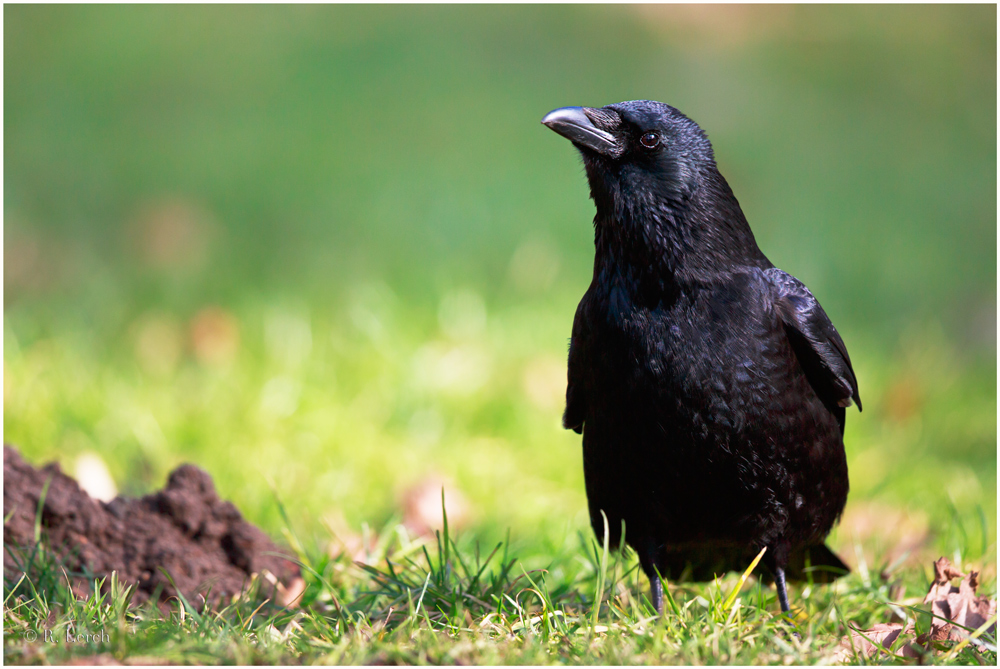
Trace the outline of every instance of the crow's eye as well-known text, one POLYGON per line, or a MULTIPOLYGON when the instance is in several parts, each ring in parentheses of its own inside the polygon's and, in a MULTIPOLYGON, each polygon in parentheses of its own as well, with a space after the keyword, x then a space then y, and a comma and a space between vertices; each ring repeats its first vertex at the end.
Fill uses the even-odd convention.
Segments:
POLYGON ((649 132, 641 136, 640 142, 645 148, 650 149, 656 148, 660 144, 660 139, 659 135, 653 132, 649 132))

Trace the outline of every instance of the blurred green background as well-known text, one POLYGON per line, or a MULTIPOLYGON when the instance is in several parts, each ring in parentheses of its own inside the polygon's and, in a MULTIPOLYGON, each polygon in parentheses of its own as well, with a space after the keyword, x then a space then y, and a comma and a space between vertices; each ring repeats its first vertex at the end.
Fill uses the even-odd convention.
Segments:
POLYGON ((543 554, 587 525, 578 436, 560 429, 566 348, 575 305, 591 280, 593 211, 579 159, 570 144, 538 123, 553 108, 651 97, 675 105, 702 125, 766 255, 810 286, 837 325, 855 360, 865 412, 849 414, 846 437, 853 493, 834 544, 947 546, 972 531, 989 545, 996 538, 996 6, 211 6, 8 6, 4 6, 4 438, 37 464, 55 458, 72 474, 99 456, 122 493, 141 494, 160 487, 172 466, 191 460, 214 474, 221 494, 274 534, 282 528, 274 493, 286 504, 296 530, 319 538, 403 518, 416 530, 446 485, 455 522, 493 538, 510 529, 528 553, 543 554))

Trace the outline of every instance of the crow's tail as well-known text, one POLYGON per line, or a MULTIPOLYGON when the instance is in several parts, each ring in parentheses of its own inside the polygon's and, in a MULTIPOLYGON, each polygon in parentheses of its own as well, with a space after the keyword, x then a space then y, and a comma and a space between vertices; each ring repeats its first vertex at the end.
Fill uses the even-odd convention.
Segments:
MULTIPOLYGON (((689 549, 682 552, 671 552, 662 554, 657 558, 656 567, 663 577, 674 580, 709 581, 730 571, 743 572, 757 553, 743 548, 712 548, 689 549)), ((811 578, 814 583, 828 583, 850 572, 849 568, 823 543, 798 550, 790 554, 785 570, 787 581, 807 581, 811 578)), ((768 584, 774 580, 769 568, 758 568, 754 573, 768 584)), ((764 566, 768 562, 765 555, 764 566)))
POLYGON ((788 564, 786 568, 786 579, 794 581, 806 581, 810 579, 818 583, 828 583, 850 572, 849 567, 823 543, 805 548, 790 555, 788 564))

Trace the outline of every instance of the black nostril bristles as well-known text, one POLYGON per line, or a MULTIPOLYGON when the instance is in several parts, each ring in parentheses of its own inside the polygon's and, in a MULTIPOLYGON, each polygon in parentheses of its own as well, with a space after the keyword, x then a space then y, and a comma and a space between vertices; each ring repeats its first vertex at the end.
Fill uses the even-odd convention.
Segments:
POLYGON ((610 110, 590 108, 583 108, 584 113, 598 128, 608 131, 612 131, 618 128, 621 123, 621 117, 616 113, 610 110))

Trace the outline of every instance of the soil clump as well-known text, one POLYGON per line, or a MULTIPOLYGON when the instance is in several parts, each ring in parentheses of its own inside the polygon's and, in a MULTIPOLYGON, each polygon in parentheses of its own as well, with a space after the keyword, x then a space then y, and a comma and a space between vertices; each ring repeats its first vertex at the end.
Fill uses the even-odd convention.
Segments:
POLYGON ((23 460, 15 448, 5 445, 3 494, 4 532, 3 568, 6 586, 14 587, 34 552, 39 502, 48 481, 40 513, 41 538, 48 555, 55 556, 68 573, 74 593, 79 596, 90 593, 95 581, 116 572, 120 580, 135 587, 132 604, 142 603, 155 595, 162 603, 180 593, 198 609, 207 597, 213 604, 225 603, 248 586, 254 573, 264 577, 262 592, 281 591, 299 577, 298 565, 280 556, 290 554, 276 546, 260 529, 247 522, 232 503, 218 499, 210 474, 188 463, 173 470, 163 490, 140 498, 118 497, 107 503, 97 501, 81 490, 76 481, 62 473, 56 462, 37 470, 23 460))

